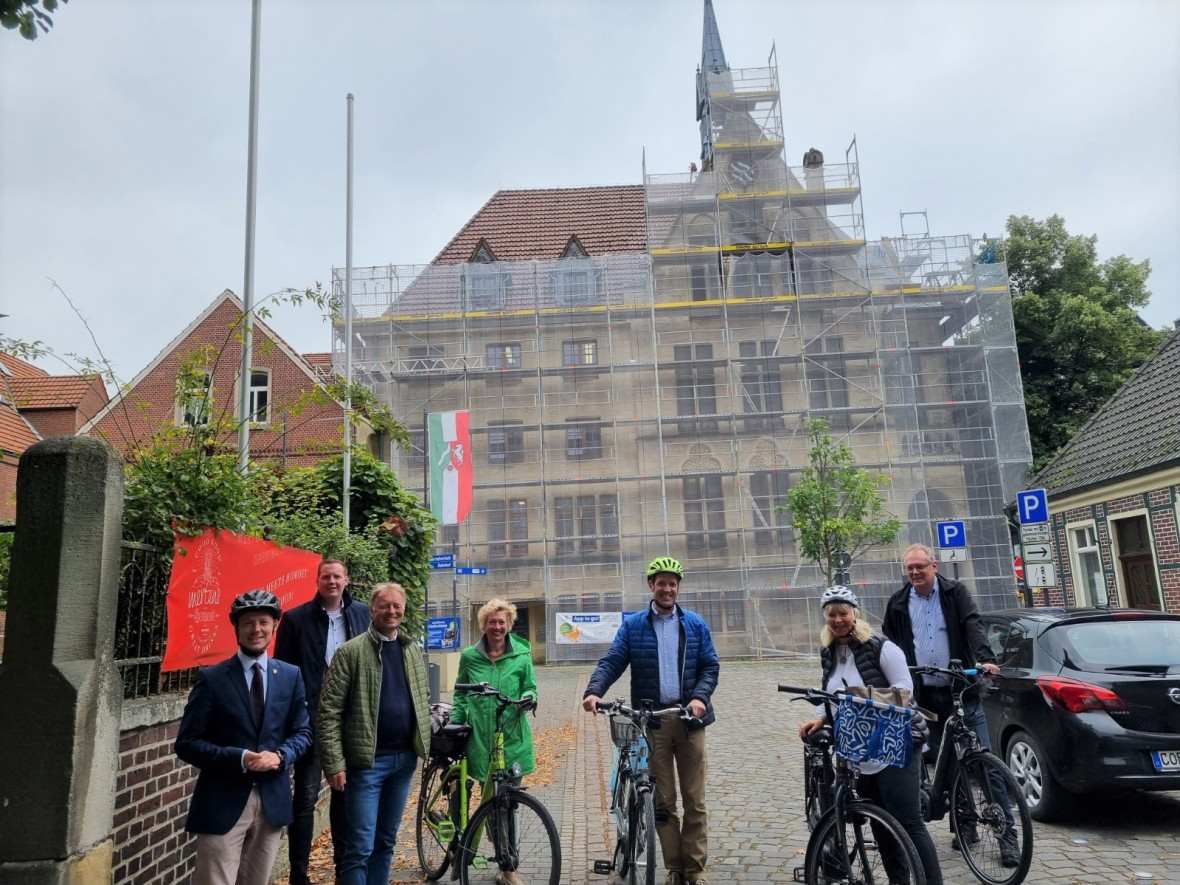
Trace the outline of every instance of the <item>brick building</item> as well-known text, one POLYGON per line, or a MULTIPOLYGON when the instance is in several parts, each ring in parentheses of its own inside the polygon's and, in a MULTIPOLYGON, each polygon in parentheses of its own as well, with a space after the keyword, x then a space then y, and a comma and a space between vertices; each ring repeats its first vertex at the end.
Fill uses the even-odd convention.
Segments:
MULTIPOLYGON (((227 289, 184 329, 119 393, 82 428, 82 432, 105 438, 125 454, 147 443, 160 428, 192 426, 234 418, 237 407, 242 349, 239 336, 243 305, 236 295, 227 289), (185 359, 206 350, 215 360, 202 369, 203 383, 186 397, 177 397, 178 377, 185 359)), ((340 451, 344 418, 344 405, 327 397, 326 385, 332 378, 324 369, 323 355, 312 355, 317 365, 297 353, 264 322, 256 319, 253 325, 253 365, 250 372, 250 454, 253 461, 275 461, 294 466, 306 466, 340 451)), ((358 429, 358 445, 372 447, 379 443, 369 426, 363 423, 358 429)), ((237 449, 237 430, 224 433, 220 442, 228 448, 237 449)))
POLYGON ((1029 488, 1046 488, 1051 519, 1053 554, 1060 585, 1047 589, 1048 602, 1070 605, 1111 605, 1180 612, 1180 550, 1177 531, 1180 524, 1180 331, 1179 327, 1033 480, 1029 488))

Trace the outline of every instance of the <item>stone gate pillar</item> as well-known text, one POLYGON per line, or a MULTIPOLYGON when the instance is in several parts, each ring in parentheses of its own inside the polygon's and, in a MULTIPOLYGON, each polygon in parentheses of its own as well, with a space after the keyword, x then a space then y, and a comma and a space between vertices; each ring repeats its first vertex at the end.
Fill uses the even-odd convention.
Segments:
POLYGON ((123 494, 123 458, 107 443, 81 437, 58 437, 34 445, 20 458, 17 485, 17 529, 13 548, 4 657, 0 667, 0 882, 24 885, 107 883, 111 882, 112 826, 118 757, 122 688, 112 658, 116 615, 123 494))

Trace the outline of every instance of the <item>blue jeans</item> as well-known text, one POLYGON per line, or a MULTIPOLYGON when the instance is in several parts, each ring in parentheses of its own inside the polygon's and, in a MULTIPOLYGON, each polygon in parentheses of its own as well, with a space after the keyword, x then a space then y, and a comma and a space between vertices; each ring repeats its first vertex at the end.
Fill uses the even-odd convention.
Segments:
POLYGON ((418 758, 413 751, 377 755, 372 769, 347 768, 345 798, 348 824, 344 854, 340 869, 340 882, 344 885, 387 885, 399 826, 418 764, 418 758))

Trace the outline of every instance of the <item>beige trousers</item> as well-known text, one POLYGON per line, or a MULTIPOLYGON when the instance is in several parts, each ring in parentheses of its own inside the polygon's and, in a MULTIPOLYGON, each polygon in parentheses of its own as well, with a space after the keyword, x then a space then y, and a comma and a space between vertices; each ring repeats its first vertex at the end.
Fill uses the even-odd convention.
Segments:
POLYGON ((272 869, 279 845, 281 830, 271 825, 264 811, 258 789, 253 788, 240 818, 227 833, 221 835, 201 834, 196 835, 197 849, 193 885, 268 885, 272 869))
POLYGON ((681 872, 690 883, 707 870, 707 813, 705 805, 705 787, 707 766, 705 729, 687 730, 684 722, 672 714, 661 719, 660 728, 649 731, 652 752, 649 765, 656 782, 656 821, 666 871, 681 872), (677 780, 683 808, 683 819, 677 812, 677 780))

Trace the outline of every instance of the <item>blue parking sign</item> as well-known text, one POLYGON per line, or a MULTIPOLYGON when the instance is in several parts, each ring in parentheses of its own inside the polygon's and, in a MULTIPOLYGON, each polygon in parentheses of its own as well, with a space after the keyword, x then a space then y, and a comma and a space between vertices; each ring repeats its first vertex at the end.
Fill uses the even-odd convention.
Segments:
POLYGON ((946 521, 937 523, 938 547, 943 548, 966 548, 965 527, 964 521, 946 521))
POLYGON ((1018 520, 1021 525, 1050 522, 1047 503, 1047 494, 1045 489, 1024 490, 1017 494, 1016 501, 1018 516, 1018 520))

